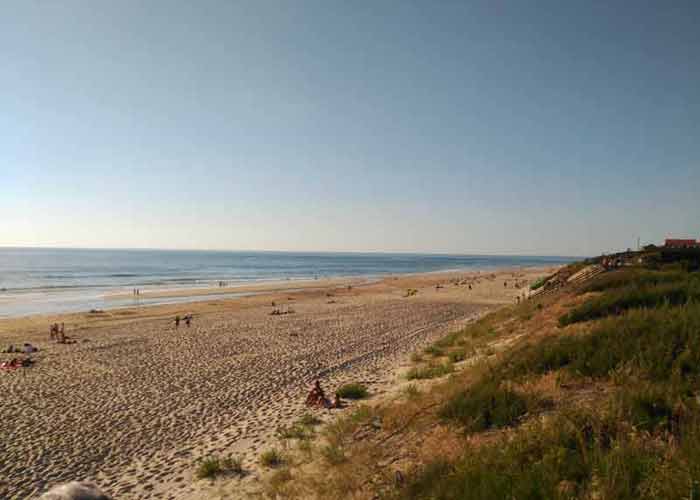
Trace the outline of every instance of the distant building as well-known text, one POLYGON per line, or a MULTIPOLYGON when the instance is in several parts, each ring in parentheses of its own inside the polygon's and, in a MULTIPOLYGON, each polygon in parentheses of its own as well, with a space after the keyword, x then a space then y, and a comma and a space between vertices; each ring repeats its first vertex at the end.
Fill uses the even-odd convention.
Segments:
POLYGON ((692 239, 666 239, 664 247, 669 248, 696 248, 700 247, 700 242, 692 239))

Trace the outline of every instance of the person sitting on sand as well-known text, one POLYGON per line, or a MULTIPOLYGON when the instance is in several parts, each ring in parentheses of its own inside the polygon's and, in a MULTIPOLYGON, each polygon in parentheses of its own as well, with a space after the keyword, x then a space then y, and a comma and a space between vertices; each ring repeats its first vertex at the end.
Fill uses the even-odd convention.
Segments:
POLYGON ((306 399, 306 405, 311 406, 317 406, 326 407, 329 403, 321 386, 319 380, 316 380, 313 387, 309 393, 306 399))

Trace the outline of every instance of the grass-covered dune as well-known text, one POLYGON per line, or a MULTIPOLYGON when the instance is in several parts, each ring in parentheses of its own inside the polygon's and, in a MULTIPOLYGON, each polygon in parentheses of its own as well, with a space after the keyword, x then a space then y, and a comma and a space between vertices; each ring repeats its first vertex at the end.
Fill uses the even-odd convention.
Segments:
POLYGON ((475 499, 700 499, 700 276, 673 263, 654 264, 606 271, 589 282, 567 287, 545 297, 498 310, 415 355, 400 396, 360 408, 323 429, 322 440, 310 447, 307 443, 283 481, 272 482, 267 494, 281 498, 363 498, 446 500, 475 499))

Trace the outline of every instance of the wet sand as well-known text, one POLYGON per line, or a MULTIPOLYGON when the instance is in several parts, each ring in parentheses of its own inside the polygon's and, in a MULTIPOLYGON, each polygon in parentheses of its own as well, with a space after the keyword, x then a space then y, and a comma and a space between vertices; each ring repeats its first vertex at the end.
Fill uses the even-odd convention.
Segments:
MULTIPOLYGON (((395 277, 364 284, 354 281, 315 282, 307 288, 292 282, 249 297, 58 316, 37 316, 0 321, 0 347, 29 342, 39 347, 33 368, 0 373, 2 438, 0 445, 0 498, 29 498, 60 482, 76 479, 91 479, 117 498, 195 498, 205 486, 192 478, 196 458, 213 453, 231 453, 244 458, 244 466, 253 472, 245 481, 256 481, 255 464, 261 451, 274 444, 274 429, 304 414, 303 400, 310 383, 318 377, 328 392, 346 381, 364 382, 375 396, 384 390, 397 364, 416 349, 467 322, 485 309, 512 302, 524 290, 514 288, 515 280, 530 282, 547 271, 533 270, 508 270, 495 273, 440 273, 395 277), (48 324, 62 321, 75 343, 65 345, 48 342, 48 324), (193 325, 174 328, 174 315, 194 314, 193 325), (293 309, 293 314, 270 315, 273 300, 282 311, 293 309), (404 297, 407 288, 418 289, 416 296, 404 297)), ((0 361, 13 356, 1 353, 0 361)))

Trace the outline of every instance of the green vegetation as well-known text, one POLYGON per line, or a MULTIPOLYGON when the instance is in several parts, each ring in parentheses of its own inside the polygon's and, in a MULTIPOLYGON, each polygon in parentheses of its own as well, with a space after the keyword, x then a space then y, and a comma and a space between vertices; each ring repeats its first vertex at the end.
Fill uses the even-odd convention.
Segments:
POLYGON ((300 425, 308 427, 313 427, 318 425, 322 422, 319 418, 314 415, 310 413, 304 413, 297 422, 300 425))
POLYGON ((445 347, 441 346, 436 343, 425 348, 424 352, 429 355, 436 357, 444 356, 445 352, 445 347))
POLYGON ((201 459, 198 461, 195 472, 195 477, 199 479, 208 479, 225 474, 243 474, 242 462, 239 458, 235 458, 230 456, 224 457, 213 456, 201 459))
POLYGON ((337 465, 346 461, 345 455, 341 447, 336 444, 331 444, 321 448, 321 454, 326 461, 332 465, 337 465))
POLYGON ((312 438, 314 435, 314 430, 310 427, 299 423, 295 423, 289 426, 281 426, 276 429, 276 436, 282 440, 293 439, 304 440, 312 438))
MULTIPOLYGON (((404 499, 418 499, 463 500, 493 498, 534 499, 583 498, 620 499, 657 498, 655 486, 671 490, 671 485, 653 484, 661 457, 643 438, 631 436, 611 418, 590 413, 572 413, 559 416, 548 425, 537 424, 530 428, 520 430, 514 438, 504 437, 489 446, 467 451, 456 463, 441 461, 430 463, 417 473, 396 497, 404 499)), ((691 481, 677 484, 681 493, 688 494, 691 481)))
MULTIPOLYGON (((418 391, 415 385, 406 386, 402 397, 371 407, 363 406, 325 427, 326 445, 318 448, 321 469, 311 491, 298 490, 297 498, 341 498, 361 488, 360 497, 402 500, 537 499, 672 499, 681 500, 700 499, 700 277, 669 261, 653 268, 629 267, 604 273, 583 285, 568 285, 538 300, 497 310, 464 329, 444 337, 414 358, 415 365, 406 376, 410 379, 444 378, 418 391), (483 361, 455 371, 454 364, 474 354, 483 361), (396 473, 396 457, 410 457, 409 464, 396 473), (582 303, 581 291, 593 294, 582 303)), ((583 264, 576 264, 556 278, 560 282, 583 264)))
POLYGON ((598 276, 580 288, 578 293, 598 292, 630 286, 642 287, 682 281, 688 279, 688 274, 676 271, 658 271, 636 268, 629 268, 613 272, 605 273, 598 276))
POLYGON ((546 276, 539 279, 534 282, 530 287, 531 290, 536 290, 540 288, 545 285, 545 283, 549 280, 550 276, 546 276))
POLYGON ((455 363, 463 361, 466 359, 466 351, 463 349, 458 349, 450 352, 448 356, 450 361, 450 362, 455 363))
POLYGON ((263 452, 260 457, 260 461, 261 465, 268 467, 276 467, 284 463, 284 458, 282 454, 276 448, 272 448, 263 452))
POLYGON ((434 363, 410 369, 406 376, 410 380, 417 380, 437 378, 451 373, 455 370, 453 364, 451 363, 434 363))
POLYGON ((493 428, 500 428, 512 425, 527 412, 531 402, 520 394, 507 387, 502 387, 495 379, 487 378, 450 398, 440 411, 440 416, 444 419, 460 423, 467 432, 477 432, 493 428))
POLYGON ((559 320, 559 324, 563 326, 583 321, 601 318, 613 314, 620 314, 630 309, 641 308, 654 308, 665 304, 674 305, 681 305, 691 300, 700 299, 700 280, 688 277, 684 281, 648 286, 639 286, 632 284, 620 289, 614 289, 598 297, 592 298, 563 316, 559 320))
POLYGON ((409 399, 413 399, 417 398, 420 394, 420 392, 416 385, 412 383, 412 384, 407 385, 402 391, 405 396, 409 399))
POLYGON ((368 392, 367 388, 363 384, 355 383, 349 383, 351 384, 346 384, 340 387, 336 392, 339 397, 347 399, 363 399, 368 396, 368 392))
POLYGON ((700 372, 700 304, 691 304, 678 307, 666 306, 654 309, 632 311, 622 317, 608 318, 594 328, 592 333, 558 337, 514 352, 510 357, 507 373, 515 377, 530 374, 541 374, 565 367, 575 374, 593 377, 605 377, 612 371, 623 367, 634 370, 637 375, 648 379, 667 380, 671 378, 678 383, 695 382, 700 372))

